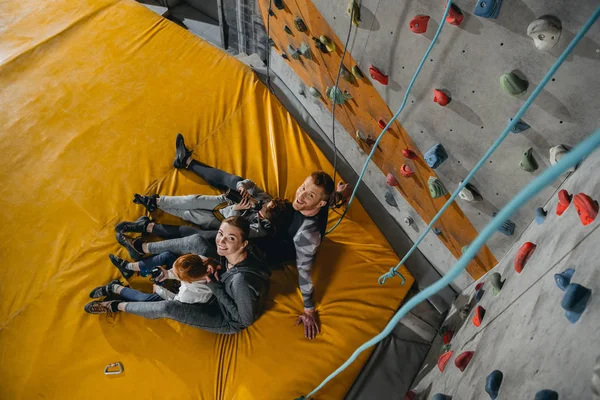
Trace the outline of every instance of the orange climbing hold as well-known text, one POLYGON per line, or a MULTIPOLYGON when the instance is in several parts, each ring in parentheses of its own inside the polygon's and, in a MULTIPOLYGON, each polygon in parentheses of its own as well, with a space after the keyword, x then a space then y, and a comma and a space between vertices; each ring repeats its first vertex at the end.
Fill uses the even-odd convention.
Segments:
POLYGON ((451 100, 449 96, 447 94, 440 90, 436 89, 434 89, 434 96, 433 100, 441 106, 446 106, 451 100))
POLYGON ((388 85, 388 76, 384 74, 374 66, 370 64, 369 71, 371 78, 379 82, 383 85, 388 85))
POLYGON ((472 321, 475 326, 478 327, 480 326, 483 320, 485 313, 485 309, 481 306, 477 306, 476 311, 475 309, 475 314, 472 321))
POLYGON ((446 22, 452 25, 459 26, 462 22, 464 18, 464 16, 459 8, 454 4, 452 4, 448 14, 446 17, 446 22))
POLYGON ((537 246, 531 242, 525 242, 518 251, 514 261, 514 268, 517 273, 521 273, 524 267, 528 260, 534 252, 537 246))
POLYGON ((598 215, 599 207, 598 201, 593 200, 587 195, 583 193, 579 193, 574 196, 573 201, 574 205, 582 223, 584 226, 589 224, 593 222, 598 215))
POLYGON ((466 351, 462 353, 455 359, 455 364, 458 369, 463 373, 469 363, 473 357, 474 353, 473 351, 466 351))
POLYGON ((454 331, 450 330, 447 330, 443 333, 442 338, 444 344, 449 344, 454 334, 454 331))
POLYGON ((402 150, 402 154, 405 155, 403 156, 409 159, 415 159, 417 158, 417 154, 412 150, 410 148, 406 148, 402 150))
POLYGON ((428 23, 430 17, 426 15, 417 15, 411 20, 409 25, 410 29, 413 33, 421 34, 426 32, 428 23))
POLYGON ((399 186, 399 183, 395 176, 391 173, 388 173, 386 177, 386 183, 390 186, 399 186))
POLYGON ((444 372, 446 366, 452 356, 453 352, 452 350, 449 351, 444 353, 438 358, 437 365, 441 372, 444 372))
POLYGON ((558 192, 558 203, 556 209, 556 214, 560 217, 569 206, 571 202, 572 196, 564 189, 563 189, 558 192))
POLYGON ((410 167, 408 165, 404 164, 403 164, 400 169, 400 173, 405 177, 411 177, 414 173, 410 167))

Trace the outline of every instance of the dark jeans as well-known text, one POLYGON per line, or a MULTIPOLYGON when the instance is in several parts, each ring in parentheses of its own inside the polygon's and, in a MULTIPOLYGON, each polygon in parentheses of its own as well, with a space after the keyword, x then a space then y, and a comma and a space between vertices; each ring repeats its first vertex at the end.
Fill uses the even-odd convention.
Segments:
POLYGON ((182 238, 187 236, 198 235, 204 238, 209 241, 214 241, 217 234, 217 230, 203 230, 199 228, 188 226, 168 225, 155 223, 153 228, 152 233, 165 239, 171 239, 182 238))
POLYGON ((208 166, 197 161, 193 160, 190 164, 188 169, 203 179, 212 186, 222 190, 233 189, 235 190, 237 183, 243 180, 243 178, 226 172, 219 169, 208 166))
POLYGON ((152 293, 144 293, 134 289, 124 287, 121 291, 119 295, 121 297, 126 301, 137 302, 153 302, 164 301, 158 294, 152 293))
POLYGON ((175 261, 178 257, 177 255, 169 251, 166 251, 151 257, 140 260, 138 263, 142 276, 146 276, 150 274, 151 270, 156 267, 165 265, 166 269, 171 269, 175 261))

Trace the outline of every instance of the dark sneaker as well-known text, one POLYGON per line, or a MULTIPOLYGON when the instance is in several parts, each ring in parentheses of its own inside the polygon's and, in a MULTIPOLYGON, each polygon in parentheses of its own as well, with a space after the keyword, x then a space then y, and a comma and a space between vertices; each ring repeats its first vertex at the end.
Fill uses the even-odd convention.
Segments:
POLYGON ((147 234, 146 229, 151 220, 148 216, 141 216, 135 222, 125 221, 120 223, 115 226, 115 231, 123 233, 128 232, 140 233, 143 235, 147 234))
POLYGON ((128 261, 122 259, 110 253, 109 258, 110 260, 116 268, 120 271, 122 275, 125 279, 129 279, 134 273, 135 272, 127 269, 126 268, 128 261))
POLYGON ((176 154, 175 158, 173 162, 173 166, 178 169, 186 168, 186 163, 189 157, 192 155, 192 151, 188 149, 185 145, 183 135, 179 133, 176 139, 176 154))
POLYGON ((118 311, 117 306, 120 301, 117 300, 113 301, 95 301, 88 303, 84 306, 84 311, 90 314, 100 314, 105 313, 111 315, 118 311))
MULTIPOLYGON (((116 235, 117 242, 126 248, 131 258, 135 261, 139 261, 143 258, 144 254, 140 250, 136 249, 135 245, 135 241, 131 237, 127 236, 122 233, 118 232, 116 235)), ((135 239, 138 240, 140 239, 135 239)))
POLYGON ((145 196, 138 194, 134 194, 134 196, 133 203, 143 205, 150 213, 154 212, 157 208, 157 200, 159 196, 159 195, 155 194, 150 196, 145 196))
POLYGON ((121 285, 121 282, 117 279, 110 281, 107 285, 97 287, 90 292, 89 297, 92 298, 97 298, 104 297, 108 296, 113 293, 112 290, 112 285, 115 284, 121 285))

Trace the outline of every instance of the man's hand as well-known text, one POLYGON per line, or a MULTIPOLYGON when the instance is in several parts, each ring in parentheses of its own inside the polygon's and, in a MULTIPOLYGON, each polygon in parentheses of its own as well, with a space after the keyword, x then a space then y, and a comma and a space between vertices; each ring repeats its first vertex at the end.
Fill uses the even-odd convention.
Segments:
POLYGON ((304 323, 304 329, 305 337, 310 340, 314 339, 319 332, 320 334, 320 329, 318 324, 316 311, 314 309, 310 310, 305 309, 303 314, 300 315, 297 320, 296 325, 297 327, 300 323, 304 323))
POLYGON ((251 195, 244 187, 240 187, 240 189, 238 191, 244 200, 251 197, 251 195))
POLYGON ((344 202, 348 200, 352 193, 353 189, 353 187, 349 184, 342 181, 339 181, 337 185, 336 192, 340 193, 341 198, 344 202))
POLYGON ((246 210, 252 208, 253 206, 249 197, 244 197, 241 202, 234 205, 233 206, 233 210, 239 211, 244 210, 246 210))

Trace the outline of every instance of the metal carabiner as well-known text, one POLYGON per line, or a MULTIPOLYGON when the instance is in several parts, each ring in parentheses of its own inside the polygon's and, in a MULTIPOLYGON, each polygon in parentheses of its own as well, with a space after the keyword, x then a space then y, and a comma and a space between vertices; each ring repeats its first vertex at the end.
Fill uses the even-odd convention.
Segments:
POLYGON ((121 374, 124 370, 123 366, 121 362, 116 362, 114 363, 109 364, 105 367, 104 374, 106 375, 121 374), (119 369, 117 370, 109 371, 110 368, 115 368, 113 367, 118 367, 119 369))

